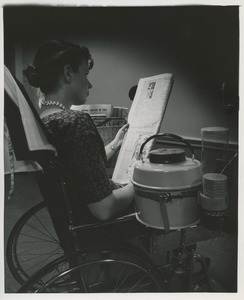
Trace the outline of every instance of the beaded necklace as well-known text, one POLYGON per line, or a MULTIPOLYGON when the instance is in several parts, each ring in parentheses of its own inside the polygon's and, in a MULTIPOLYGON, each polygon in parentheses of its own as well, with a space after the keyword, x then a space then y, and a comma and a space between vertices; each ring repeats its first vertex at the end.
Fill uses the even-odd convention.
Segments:
POLYGON ((52 101, 46 100, 42 102, 42 105, 47 106, 57 106, 64 110, 65 110, 65 106, 61 103, 57 101, 52 101))

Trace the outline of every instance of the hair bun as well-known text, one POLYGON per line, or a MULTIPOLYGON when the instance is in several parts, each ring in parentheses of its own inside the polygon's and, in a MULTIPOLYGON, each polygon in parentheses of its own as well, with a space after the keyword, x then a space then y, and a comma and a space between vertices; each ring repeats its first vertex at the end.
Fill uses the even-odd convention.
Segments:
POLYGON ((34 87, 40 87, 40 80, 39 75, 36 69, 33 65, 29 65, 24 71, 23 69, 23 73, 26 77, 30 85, 34 87))

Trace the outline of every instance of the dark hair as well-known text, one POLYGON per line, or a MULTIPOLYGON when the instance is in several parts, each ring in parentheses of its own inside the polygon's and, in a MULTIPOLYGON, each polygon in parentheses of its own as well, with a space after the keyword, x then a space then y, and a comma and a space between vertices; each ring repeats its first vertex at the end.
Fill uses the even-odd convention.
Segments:
POLYGON ((89 51, 88 48, 79 46, 72 43, 60 40, 52 40, 42 45, 36 52, 34 60, 33 65, 29 65, 26 69, 23 70, 23 73, 26 77, 30 85, 34 87, 40 87, 41 91, 45 93, 52 91, 55 87, 58 81, 59 76, 62 72, 65 65, 69 64, 74 72, 78 71, 79 66, 83 60, 86 60, 88 64, 90 70, 93 66, 93 60, 89 51))

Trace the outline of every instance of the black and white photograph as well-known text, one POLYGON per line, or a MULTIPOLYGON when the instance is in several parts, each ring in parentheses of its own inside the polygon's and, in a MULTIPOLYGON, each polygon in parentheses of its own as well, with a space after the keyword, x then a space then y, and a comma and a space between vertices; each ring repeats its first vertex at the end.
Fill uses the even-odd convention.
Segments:
POLYGON ((21 296, 21 294, 48 293, 48 299, 57 294, 94 294, 100 298, 121 296, 154 297, 165 296, 204 297, 239 297, 242 289, 240 268, 242 240, 240 182, 239 149, 240 141, 241 65, 242 1, 183 2, 156 1, 113 3, 109 1, 67 1, 39 2, 5 1, 2 5, 2 47, 3 53, 1 110, 3 151, 2 174, 2 218, 3 246, 1 250, 2 296, 21 296))

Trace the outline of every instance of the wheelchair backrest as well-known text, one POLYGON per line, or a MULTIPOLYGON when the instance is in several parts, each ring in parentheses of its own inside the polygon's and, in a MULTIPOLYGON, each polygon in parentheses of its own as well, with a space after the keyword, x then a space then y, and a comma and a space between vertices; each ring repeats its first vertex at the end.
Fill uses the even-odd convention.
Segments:
POLYGON ((49 134, 45 126, 39 116, 33 104, 25 90, 23 85, 15 78, 5 66, 4 69, 4 114, 16 160, 32 160, 37 161, 42 168, 42 172, 34 172, 34 176, 36 180, 42 195, 47 206, 52 219, 55 230, 64 249, 70 249, 72 242, 68 227, 72 221, 69 212, 68 197, 64 182, 63 175, 60 167, 58 163, 58 159, 55 147, 51 143, 49 134))
POLYGON ((48 132, 41 120, 33 104, 25 90, 23 85, 16 78, 15 79, 5 65, 4 70, 4 114, 14 149, 15 155, 17 160, 29 160, 34 158, 40 152, 49 152, 51 156, 56 152, 55 147, 51 144, 48 132))

